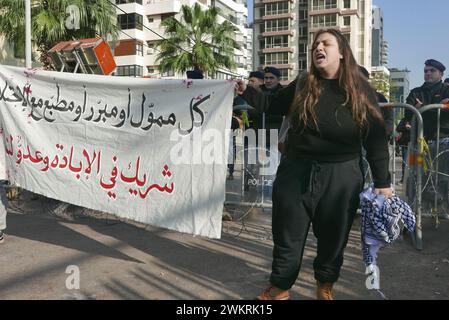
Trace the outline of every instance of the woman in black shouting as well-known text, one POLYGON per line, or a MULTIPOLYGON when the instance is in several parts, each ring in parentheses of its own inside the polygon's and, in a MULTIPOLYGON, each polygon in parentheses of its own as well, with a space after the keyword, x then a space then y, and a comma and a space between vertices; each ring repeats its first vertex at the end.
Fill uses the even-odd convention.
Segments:
POLYGON ((347 40, 338 30, 328 29, 317 32, 312 48, 310 72, 298 78, 269 102, 262 102, 266 98, 254 89, 246 87, 240 80, 235 88, 249 104, 256 103, 268 104, 268 113, 287 115, 290 123, 284 155, 278 168, 273 193, 272 229, 274 245, 270 286, 256 298, 263 300, 289 300, 289 290, 294 284, 299 273, 305 244, 310 224, 317 239, 317 255, 313 264, 315 278, 317 282, 317 299, 333 300, 332 286, 338 279, 349 234, 359 202, 359 194, 362 190, 364 181, 361 166, 361 145, 368 151, 366 156, 372 171, 376 192, 391 198, 392 193, 388 168, 389 156, 385 128, 374 91, 360 72, 347 40))

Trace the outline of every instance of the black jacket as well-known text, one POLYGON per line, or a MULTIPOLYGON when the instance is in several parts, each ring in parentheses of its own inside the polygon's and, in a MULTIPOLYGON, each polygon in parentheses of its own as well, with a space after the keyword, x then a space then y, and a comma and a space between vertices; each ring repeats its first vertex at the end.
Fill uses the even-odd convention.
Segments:
MULTIPOLYGON (((443 100, 449 97, 449 87, 445 86, 442 81, 435 84, 428 84, 426 83, 419 87, 412 90, 406 100, 406 103, 415 106, 418 98, 424 105, 434 104, 438 104, 443 100)), ((437 126, 437 109, 422 113, 424 125, 424 137, 429 140, 436 138, 437 126)), ((449 109, 442 109, 440 121, 441 133, 445 134, 449 134, 449 109)), ((406 110, 405 115, 406 120, 410 122, 413 116, 413 112, 406 110)))
MULTIPOLYGON (((390 140, 394 127, 394 120, 393 109, 391 108, 381 108, 381 112, 385 123, 385 127, 386 131, 387 139, 390 140)), ((380 103, 387 103, 388 101, 382 93, 376 92, 377 101, 380 103)))
POLYGON ((396 130, 399 134, 400 132, 400 137, 397 141, 398 144, 402 146, 407 146, 410 141, 410 128, 406 128, 406 124, 409 122, 405 119, 407 118, 402 118, 398 125, 397 126, 396 130))
MULTIPOLYGON (((277 129, 279 130, 282 124, 283 118, 284 117, 280 115, 266 114, 266 129, 277 129)), ((278 86, 272 89, 267 88, 264 84, 260 88, 263 93, 267 96, 268 100, 270 100, 284 87, 280 84, 278 84, 278 86)))

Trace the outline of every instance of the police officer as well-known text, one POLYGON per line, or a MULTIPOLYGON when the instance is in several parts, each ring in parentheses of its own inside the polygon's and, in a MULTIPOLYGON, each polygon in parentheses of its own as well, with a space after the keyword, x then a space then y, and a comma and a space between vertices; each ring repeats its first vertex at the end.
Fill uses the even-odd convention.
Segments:
MULTIPOLYGON (((430 104, 449 103, 449 87, 444 85, 442 80, 444 72, 447 68, 440 62, 434 59, 430 59, 425 62, 424 74, 425 82, 422 86, 413 89, 410 93, 406 100, 407 103, 418 108, 430 104)), ((423 113, 424 131, 424 135, 427 140, 433 140, 436 138, 437 128, 437 110, 431 110, 423 113)), ((440 137, 449 136, 449 113, 447 109, 442 109, 440 119, 440 137)), ((413 114, 411 110, 405 110, 405 118, 407 122, 411 121, 413 114)))

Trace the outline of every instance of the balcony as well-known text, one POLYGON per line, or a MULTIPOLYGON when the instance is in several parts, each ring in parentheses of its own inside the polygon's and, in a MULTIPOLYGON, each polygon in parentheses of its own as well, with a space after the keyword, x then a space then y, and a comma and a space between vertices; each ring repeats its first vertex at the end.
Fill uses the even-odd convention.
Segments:
POLYGON ((263 16, 262 19, 263 21, 268 20, 279 19, 286 18, 290 18, 292 20, 294 19, 294 15, 295 14, 287 12, 289 13, 283 13, 267 15, 263 16))
POLYGON ((293 53, 294 51, 295 50, 291 47, 273 47, 271 48, 266 48, 262 49, 262 53, 271 53, 284 52, 288 52, 293 53))
POLYGON ((263 37, 274 36, 281 35, 285 35, 294 36, 294 31, 289 29, 287 30, 271 31, 267 31, 263 32, 261 36, 263 37))
POLYGON ((309 30, 309 32, 313 33, 318 31, 324 28, 331 28, 336 29, 343 33, 350 33, 351 29, 350 26, 345 26, 327 25, 321 25, 319 26, 311 26, 309 30))
POLYGON ((145 8, 145 15, 152 15, 168 13, 176 13, 180 12, 181 6, 181 1, 179 0, 144 0, 145 8))
POLYGON ((310 10, 309 13, 310 16, 318 15, 331 14, 335 13, 340 14, 342 10, 341 8, 329 8, 331 9, 314 10, 310 10))
POLYGON ((356 9, 342 9, 340 13, 342 16, 353 15, 357 15, 360 19, 360 15, 358 10, 356 9))
MULTIPOLYGON (((262 0, 262 4, 266 4, 278 2, 283 2, 288 1, 286 0, 262 0)), ((290 3, 294 3, 294 0, 288 0, 290 3)))
POLYGON ((273 64, 269 65, 272 66, 278 69, 294 69, 294 65, 292 64, 273 64))

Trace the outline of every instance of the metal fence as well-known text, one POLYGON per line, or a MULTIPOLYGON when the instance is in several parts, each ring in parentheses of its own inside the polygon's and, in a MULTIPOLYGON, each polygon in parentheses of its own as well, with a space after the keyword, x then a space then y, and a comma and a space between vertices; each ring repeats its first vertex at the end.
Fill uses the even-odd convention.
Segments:
MULTIPOLYGON (((419 109, 408 104, 402 103, 381 103, 381 108, 392 108, 395 115, 398 110, 410 110, 413 114, 410 133, 410 142, 407 148, 407 152, 402 190, 398 187, 397 170, 398 155, 396 155, 396 140, 392 138, 392 152, 390 153, 392 184, 393 189, 400 195, 404 196, 416 215, 416 228, 412 238, 415 246, 418 250, 422 250, 423 246, 422 217, 430 216, 435 219, 435 226, 438 227, 440 217, 449 217, 448 211, 449 205, 449 137, 440 138, 440 114, 442 109, 449 109, 449 105, 439 104, 429 105, 419 109), (425 141, 422 113, 438 109, 438 120, 437 136, 434 141, 425 141)), ((242 221, 253 208, 272 209, 271 200, 266 192, 275 176, 267 178, 256 174, 241 160, 240 170, 243 179, 237 182, 234 192, 235 198, 226 200, 225 205, 232 206, 237 221, 242 221), (257 182, 252 184, 250 190, 245 190, 243 186, 244 175, 257 182)), ((244 159, 244 145, 239 145, 237 153, 244 159)), ((370 173, 367 169, 366 180, 370 181, 370 173)), ((395 128, 400 120, 395 118, 395 128)))

